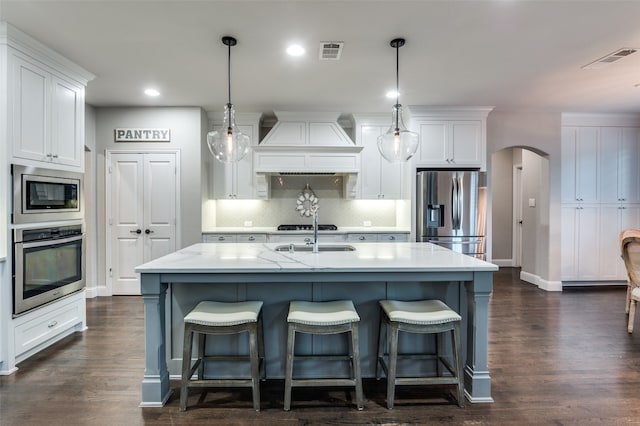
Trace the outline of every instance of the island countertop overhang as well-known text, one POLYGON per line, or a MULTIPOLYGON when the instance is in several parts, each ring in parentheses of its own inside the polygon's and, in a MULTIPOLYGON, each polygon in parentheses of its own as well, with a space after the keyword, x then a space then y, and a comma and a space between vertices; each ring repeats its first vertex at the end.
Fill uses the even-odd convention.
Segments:
POLYGON ((280 244, 266 243, 234 243, 230 244, 198 243, 138 266, 135 272, 144 273, 273 273, 292 273, 311 272, 315 273, 350 272, 364 273, 369 272, 444 272, 461 271, 478 272, 485 271, 492 272, 498 269, 496 265, 428 243, 353 243, 354 251, 344 251, 313 253, 309 252, 279 252, 274 249, 280 244))

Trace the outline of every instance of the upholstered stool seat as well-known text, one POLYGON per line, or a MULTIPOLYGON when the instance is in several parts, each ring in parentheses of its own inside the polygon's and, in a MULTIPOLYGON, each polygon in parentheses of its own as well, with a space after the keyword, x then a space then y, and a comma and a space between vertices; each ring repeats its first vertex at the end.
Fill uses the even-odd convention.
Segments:
POLYGON ((339 300, 326 302, 290 301, 288 317, 288 331, 285 372, 285 385, 284 408, 287 412, 290 408, 292 387, 313 386, 355 386, 357 409, 363 409, 363 395, 360 366, 358 327, 360 319, 351 300, 339 300), (349 355, 330 356, 326 355, 309 355, 305 356, 295 355, 295 333, 321 334, 351 333, 349 355), (346 360, 350 362, 351 372, 351 378, 325 378, 293 379, 293 366, 294 358, 333 360, 346 360))
POLYGON ((383 300, 379 302, 381 310, 377 360, 376 367, 376 377, 380 379, 379 366, 383 369, 387 378, 387 406, 390 410, 394 405, 395 385, 432 385, 453 384, 457 385, 457 401, 459 406, 464 406, 462 360, 460 334, 460 327, 461 317, 444 303, 438 300, 403 301, 383 300), (409 333, 430 334, 437 334, 436 354, 398 354, 398 336, 400 331, 409 333), (426 359, 435 359, 437 367, 437 376, 419 377, 397 377, 397 362, 399 358, 409 358, 417 360, 426 359), (442 347, 442 334, 451 331, 453 365, 443 356, 442 347), (451 376, 442 376, 441 365, 445 365, 451 376), (388 346, 388 366, 385 360, 388 346), (385 340, 388 328, 388 345, 385 340))
POLYGON ((260 411, 260 394, 259 390, 260 368, 262 364, 262 378, 267 377, 264 368, 264 351, 262 321, 262 301, 230 302, 202 301, 184 318, 184 338, 180 406, 181 411, 186 410, 189 388, 198 387, 252 387, 253 405, 256 411, 260 411), (249 345, 249 355, 205 355, 206 335, 213 335, 244 333, 248 333, 249 345), (222 361, 246 361, 250 362, 250 378, 227 378, 207 379, 203 378, 205 362, 222 361), (192 348, 194 335, 198 335, 198 356, 195 364, 191 365, 192 348), (191 379, 196 370, 198 370, 197 379, 191 379))

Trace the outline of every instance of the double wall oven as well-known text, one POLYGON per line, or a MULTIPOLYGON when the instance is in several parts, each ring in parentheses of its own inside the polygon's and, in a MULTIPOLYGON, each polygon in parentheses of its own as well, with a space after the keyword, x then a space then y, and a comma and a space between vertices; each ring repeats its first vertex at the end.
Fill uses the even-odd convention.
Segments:
POLYGON ((13 187, 13 209, 12 213, 13 233, 13 312, 16 316, 85 288, 84 263, 83 206, 82 200, 83 186, 82 174, 72 172, 12 165, 13 187))

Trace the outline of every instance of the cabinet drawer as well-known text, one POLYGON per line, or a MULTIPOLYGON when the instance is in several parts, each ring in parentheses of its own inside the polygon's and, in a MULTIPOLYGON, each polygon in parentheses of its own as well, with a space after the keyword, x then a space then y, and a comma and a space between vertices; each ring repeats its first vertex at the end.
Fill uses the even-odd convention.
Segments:
POLYGON ((265 234, 237 234, 236 238, 236 242, 241 243, 263 243, 267 241, 267 235, 265 234))
POLYGON ((377 235, 375 234, 363 233, 361 234, 348 234, 347 237, 347 241, 352 242, 374 242, 378 241, 377 235))
POLYGON ((232 243, 236 242, 236 234, 204 234, 203 237, 203 242, 208 243, 232 243))
MULTIPOLYGON (((293 234, 289 235, 281 234, 269 235, 269 243, 305 243, 308 241, 312 241, 313 237, 313 234, 293 234)), ((321 243, 344 242, 344 234, 332 234, 328 235, 319 235, 317 240, 321 243)))
POLYGON ((381 234, 378 234, 378 241, 383 242, 407 242, 408 240, 408 234, 402 233, 385 233, 381 234))
POLYGON ((83 321, 83 316, 81 310, 83 307, 82 301, 76 301, 53 310, 26 321, 16 326, 14 331, 15 347, 15 354, 19 355, 28 351, 62 333, 67 331, 75 325, 83 321))

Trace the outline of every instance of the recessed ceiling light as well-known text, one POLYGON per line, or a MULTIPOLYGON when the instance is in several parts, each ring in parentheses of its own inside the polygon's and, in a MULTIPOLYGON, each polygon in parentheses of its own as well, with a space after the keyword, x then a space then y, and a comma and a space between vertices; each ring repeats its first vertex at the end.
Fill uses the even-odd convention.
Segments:
POLYGON ((287 47, 286 52, 291 56, 300 56, 304 54, 305 50, 302 46, 294 44, 287 47))
POLYGON ((399 93, 397 91, 393 90, 386 93, 386 95, 387 98, 393 98, 391 99, 398 97, 399 93))
POLYGON ((151 88, 149 88, 144 90, 144 93, 148 96, 152 97, 156 97, 160 95, 160 93, 158 90, 151 88))

